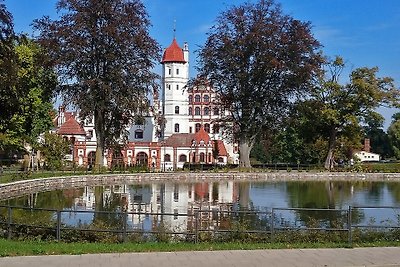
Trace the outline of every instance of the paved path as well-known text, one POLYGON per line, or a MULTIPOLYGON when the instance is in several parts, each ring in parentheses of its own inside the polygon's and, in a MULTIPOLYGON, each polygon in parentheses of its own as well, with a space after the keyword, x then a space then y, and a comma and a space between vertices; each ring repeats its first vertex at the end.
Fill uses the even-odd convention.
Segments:
POLYGON ((400 266, 400 247, 388 247, 384 248, 365 248, 343 249, 292 249, 270 250, 219 251, 189 252, 145 253, 105 254, 70 255, 54 256, 44 256, 10 257, 0 258, 0 267, 14 267, 18 266, 41 267, 51 266, 60 267, 89 267, 93 266, 100 267, 125 267, 138 266, 145 267, 149 266, 160 267, 178 266, 203 267, 242 266, 246 267, 257 266, 280 267, 339 266, 348 267, 352 266, 389 267, 400 266))

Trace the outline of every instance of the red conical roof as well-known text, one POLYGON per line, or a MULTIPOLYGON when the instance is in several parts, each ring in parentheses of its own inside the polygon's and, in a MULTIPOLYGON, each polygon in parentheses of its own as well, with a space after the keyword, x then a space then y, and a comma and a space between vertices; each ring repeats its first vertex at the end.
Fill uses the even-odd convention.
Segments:
POLYGON ((58 134, 62 135, 62 134, 81 135, 86 135, 86 133, 80 124, 72 117, 70 117, 65 123, 61 125, 57 132, 58 134))
POLYGON ((172 43, 164 52, 163 57, 161 63, 171 62, 186 63, 185 58, 184 60, 184 55, 183 51, 179 46, 175 38, 174 38, 172 43))

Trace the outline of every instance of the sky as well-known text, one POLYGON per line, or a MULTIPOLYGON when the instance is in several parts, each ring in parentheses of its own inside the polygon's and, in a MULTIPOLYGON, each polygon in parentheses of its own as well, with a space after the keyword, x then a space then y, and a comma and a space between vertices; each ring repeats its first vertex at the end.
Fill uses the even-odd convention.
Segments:
MULTIPOLYGON (((348 81, 347 77, 351 70, 360 67, 378 67, 380 77, 387 76, 394 78, 396 87, 400 87, 400 0, 277 0, 281 5, 284 13, 303 21, 310 21, 313 26, 312 31, 314 35, 322 44, 324 54, 332 58, 338 55, 343 57, 348 67, 343 77, 343 82, 348 81)), ((149 14, 152 25, 150 32, 151 36, 164 48, 169 47, 174 35, 174 24, 176 29, 176 38, 181 47, 184 42, 188 42, 190 51, 191 77, 196 75, 196 50, 205 43, 208 31, 220 13, 233 5, 243 4, 246 0, 142 0, 149 14)), ((55 7, 57 0, 5 0, 6 7, 13 14, 15 31, 19 33, 24 32, 30 34, 32 30, 31 24, 33 20, 46 15, 55 20, 58 16, 55 7)), ((385 128, 390 124, 392 113, 400 111, 392 109, 378 109, 386 119, 385 128)), ((257 0, 248 0, 252 3, 257 0)))

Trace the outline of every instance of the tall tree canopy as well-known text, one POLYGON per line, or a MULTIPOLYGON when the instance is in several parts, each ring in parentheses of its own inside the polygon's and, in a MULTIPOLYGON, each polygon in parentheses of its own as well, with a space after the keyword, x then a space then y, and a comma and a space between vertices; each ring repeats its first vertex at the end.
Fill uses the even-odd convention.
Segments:
POLYGON ((338 136, 343 135, 347 132, 347 137, 355 136, 350 130, 360 127, 360 123, 370 116, 374 111, 378 107, 385 104, 389 106, 398 104, 400 99, 399 91, 394 87, 393 80, 388 77, 381 78, 377 77, 378 68, 358 68, 351 72, 350 76, 350 80, 346 85, 341 85, 339 79, 345 65, 342 58, 337 57, 332 61, 328 61, 326 65, 326 70, 320 74, 316 84, 311 93, 310 103, 313 107, 313 121, 324 129, 329 142, 325 165, 325 169, 331 169, 334 157, 336 143, 338 136))
MULTIPOLYGON (((15 90, 14 84, 16 77, 16 55, 14 49, 14 45, 15 37, 13 27, 12 15, 7 10, 2 0, 0 0, 0 111, 0 125, 5 125, 17 107, 13 101, 17 98, 17 94, 15 90)), ((0 135, 5 132, 0 129, 0 135)), ((1 136, 0 139, 4 139, 1 136)))
POLYGON ((239 141, 240 151, 240 166, 250 166, 249 154, 257 136, 267 128, 270 130, 278 127, 286 115, 292 100, 296 93, 307 88, 306 84, 312 76, 314 70, 318 68, 320 63, 320 57, 316 50, 321 46, 311 33, 311 25, 307 22, 302 22, 282 13, 281 7, 272 0, 260 0, 256 3, 246 3, 239 6, 234 6, 221 13, 208 34, 207 40, 199 55, 200 73, 208 78, 221 97, 221 104, 231 113, 224 120, 228 122, 224 127, 230 127, 235 139, 239 141))
POLYGON ((62 81, 59 92, 64 96, 64 100, 78 108, 82 119, 93 117, 97 139, 96 163, 97 167, 103 164, 104 149, 110 144, 118 140, 123 136, 127 125, 148 106, 147 95, 150 89, 155 88, 157 75, 151 71, 155 63, 160 57, 160 50, 156 41, 149 36, 150 21, 144 6, 139 0, 58 0, 57 9, 61 16, 59 20, 52 21, 46 17, 35 22, 35 27, 40 30, 39 40, 50 52, 62 81))
POLYGON ((50 129, 52 125, 52 100, 53 92, 57 83, 57 79, 53 70, 50 66, 46 64, 48 62, 45 51, 36 43, 25 36, 16 36, 13 31, 12 16, 6 9, 4 4, 0 3, 0 111, 0 150, 4 152, 10 151, 14 153, 17 150, 23 150, 26 142, 34 146, 39 135, 45 131, 50 129))

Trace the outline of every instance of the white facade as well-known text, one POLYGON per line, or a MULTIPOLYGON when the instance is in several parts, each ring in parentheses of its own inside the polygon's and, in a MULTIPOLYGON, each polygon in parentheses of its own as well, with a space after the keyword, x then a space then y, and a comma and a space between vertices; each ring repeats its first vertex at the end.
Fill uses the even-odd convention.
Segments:
POLYGON ((359 151, 354 154, 354 156, 360 160, 362 162, 371 161, 376 162, 380 161, 380 155, 375 153, 363 151, 359 151))

